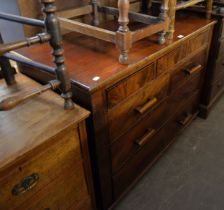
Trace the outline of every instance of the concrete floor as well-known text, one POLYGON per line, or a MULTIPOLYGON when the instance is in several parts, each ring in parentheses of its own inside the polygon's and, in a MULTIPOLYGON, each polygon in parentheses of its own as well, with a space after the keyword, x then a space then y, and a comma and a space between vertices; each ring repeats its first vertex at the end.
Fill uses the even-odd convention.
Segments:
POLYGON ((222 97, 216 105, 206 121, 205 120, 198 118, 177 138, 175 143, 170 148, 150 170, 136 186, 121 201, 114 210, 224 210, 224 97, 222 97))

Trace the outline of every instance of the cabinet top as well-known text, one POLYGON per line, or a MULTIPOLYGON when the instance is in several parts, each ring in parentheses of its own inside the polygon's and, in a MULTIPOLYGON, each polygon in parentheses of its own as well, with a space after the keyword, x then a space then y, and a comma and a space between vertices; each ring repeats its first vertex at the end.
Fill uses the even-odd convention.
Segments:
MULTIPOLYGON (((4 111, 0 112, 0 162, 0 172, 7 167, 23 157, 26 153, 32 153, 37 150, 40 152, 37 148, 41 146, 45 148, 51 144, 50 141, 55 135, 63 131, 71 126, 75 127, 79 123, 89 116, 89 112, 76 105, 76 107, 72 110, 64 110, 63 107, 64 102, 62 98, 52 91, 50 90, 42 94, 26 101, 25 103, 20 105, 9 111, 4 111)), ((20 91, 28 91, 41 85, 26 77, 20 74, 16 75, 17 84, 8 87, 3 80, 0 80, 0 98, 17 93, 20 91)))
MULTIPOLYGON (((118 59, 119 53, 114 44, 108 43, 97 39, 74 33, 65 34, 63 41, 63 45, 65 52, 66 64, 72 79, 72 82, 85 88, 89 91, 94 91, 101 87, 106 85, 115 80, 123 77, 140 66, 143 66, 162 54, 166 51, 173 48, 185 40, 199 33, 215 24, 215 20, 206 20, 205 18, 193 17, 192 16, 187 18, 185 17, 176 19, 176 23, 174 37, 173 41, 168 42, 163 45, 155 44, 155 37, 152 37, 136 42, 131 49, 129 53, 129 65, 125 65, 119 64, 118 59), (182 38, 177 38, 182 34, 182 38)), ((47 44, 36 46, 21 49, 17 52, 35 61, 51 66, 53 66, 50 54, 50 48, 47 44)))

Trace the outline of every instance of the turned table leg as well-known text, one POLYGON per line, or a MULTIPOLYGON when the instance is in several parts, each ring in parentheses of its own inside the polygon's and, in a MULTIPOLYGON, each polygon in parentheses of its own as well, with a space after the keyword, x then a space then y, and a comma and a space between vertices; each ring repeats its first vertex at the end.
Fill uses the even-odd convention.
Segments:
POLYGON ((168 12, 169 22, 168 37, 168 39, 171 39, 169 40, 173 39, 173 35, 175 30, 174 27, 175 29, 175 24, 176 8, 176 0, 169 0, 169 8, 168 12))
MULTIPOLYGON (((167 17, 168 7, 168 0, 163 0, 161 6, 160 10, 161 10, 159 17, 160 15, 160 17, 163 21, 167 21, 168 15, 167 17)), ((160 44, 164 44, 166 40, 165 37, 167 30, 166 28, 165 30, 159 33, 158 36, 158 43, 160 44)))
POLYGON ((56 65, 56 71, 57 79, 61 82, 60 87, 61 92, 62 90, 62 97, 63 97, 65 101, 64 106, 65 109, 71 109, 75 106, 74 105, 71 98, 72 97, 71 88, 71 83, 64 62, 64 52, 62 47, 61 46, 62 39, 61 36, 59 22, 55 14, 56 11, 55 0, 40 0, 43 5, 43 11, 46 15, 45 19, 45 23, 47 32, 51 35, 50 44, 53 49, 54 62, 56 65))
POLYGON ((99 25, 99 20, 98 11, 97 4, 97 0, 91 0, 91 2, 93 9, 93 16, 92 25, 97 26, 99 25))
POLYGON ((131 43, 129 27, 128 28, 129 19, 128 15, 129 11, 129 0, 118 0, 119 17, 118 20, 119 24, 119 28, 117 32, 117 38, 116 43, 120 51, 119 61, 123 64, 127 64, 128 60, 128 52, 130 48, 131 43))

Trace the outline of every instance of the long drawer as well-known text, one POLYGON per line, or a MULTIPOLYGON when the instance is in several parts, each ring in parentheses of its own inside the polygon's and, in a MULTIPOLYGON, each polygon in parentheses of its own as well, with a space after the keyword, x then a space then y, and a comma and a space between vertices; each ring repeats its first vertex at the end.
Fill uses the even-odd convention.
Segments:
POLYGON ((117 173, 115 172, 124 165, 126 161, 132 157, 137 152, 146 144, 150 141, 157 132, 168 119, 169 115, 167 111, 167 100, 165 100, 162 104, 157 107, 154 111, 148 114, 136 124, 126 133, 120 137, 117 141, 112 144, 111 149, 112 165, 112 169, 113 173, 117 173))
POLYGON ((63 195, 72 195, 78 199, 77 202, 81 202, 81 198, 78 193, 82 195, 88 193, 86 188, 79 142, 78 131, 74 128, 72 131, 70 128, 66 135, 60 134, 57 138, 61 139, 60 142, 54 143, 53 139, 50 148, 39 155, 19 165, 11 171, 8 175, 3 177, 0 181, 0 209, 8 210, 19 209, 28 209, 28 205, 32 209, 45 209, 49 206, 59 206, 51 209, 67 209, 63 207, 65 201, 68 207, 74 202, 74 198, 70 199, 70 200, 63 195), (26 207, 22 206, 26 203, 26 207), (76 188, 80 190, 77 192, 76 188), (45 208, 41 205, 46 206, 45 208))
POLYGON ((160 103, 162 101, 166 98, 168 93, 169 79, 169 74, 165 74, 152 81, 146 86, 145 86, 137 92, 137 94, 131 96, 117 106, 112 109, 108 111, 109 127, 109 131, 111 139, 110 140, 112 141, 128 129, 147 113, 155 109, 160 103))
POLYGON ((143 173, 145 168, 154 162, 154 161, 159 155, 172 141, 172 140, 180 130, 188 124, 193 118, 197 110, 198 106, 199 91, 195 91, 191 96, 190 99, 186 101, 185 105, 181 107, 171 119, 155 134, 153 138, 150 139, 126 164, 115 174, 113 178, 114 186, 114 193, 116 198, 120 196, 137 177, 143 173))

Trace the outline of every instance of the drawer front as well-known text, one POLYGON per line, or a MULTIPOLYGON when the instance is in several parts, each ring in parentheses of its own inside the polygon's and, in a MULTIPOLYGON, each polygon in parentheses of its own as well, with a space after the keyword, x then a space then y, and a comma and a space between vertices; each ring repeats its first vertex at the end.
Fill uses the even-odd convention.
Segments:
POLYGON ((189 40, 183 43, 183 44, 172 51, 168 53, 162 57, 158 59, 157 64, 157 70, 158 74, 162 73, 162 72, 171 70, 171 69, 175 68, 176 65, 184 59, 185 59, 189 56, 194 55, 192 54, 197 53, 197 51, 203 48, 205 48, 209 41, 209 31, 205 31, 197 36, 192 38, 189 40))
POLYGON ((155 79, 156 74, 155 73, 155 64, 153 63, 143 68, 127 78, 123 80, 114 86, 108 89, 106 95, 107 95, 107 99, 108 107, 109 109, 115 106, 138 90, 149 82, 155 79))
MULTIPOLYGON (((70 129, 66 131, 67 136, 62 133, 58 135, 51 141, 53 145, 48 148, 37 156, 21 165, 18 165, 18 168, 14 168, 8 175, 0 180, 0 198, 1 196, 0 205, 1 209, 7 210, 11 210, 20 206, 24 203, 30 203, 30 199, 34 203, 36 198, 41 196, 41 192, 51 190, 47 188, 57 177, 62 176, 70 171, 71 169, 76 167, 76 162, 80 168, 81 156, 79 141, 78 132, 79 131, 70 129), (54 145, 54 139, 56 143, 54 145)), ((58 189, 54 191, 55 197, 64 188, 58 189)), ((74 175, 79 172, 79 176, 81 175, 80 170, 74 170, 74 175)), ((69 190, 73 185, 68 185, 69 190)), ((80 185, 74 179, 76 185, 80 185)), ((80 177, 77 181, 78 181, 82 178, 80 177)))
POLYGON ((202 69, 204 68, 206 60, 206 55, 207 53, 205 49, 203 52, 201 52, 197 55, 190 59, 182 65, 176 69, 172 72, 171 73, 171 92, 172 92, 179 88, 182 84, 186 83, 186 81, 190 80, 197 75, 199 75, 202 73, 202 69))
POLYGON ((169 114, 167 111, 167 100, 165 100, 162 104, 158 106, 155 110, 147 115, 140 121, 130 129, 130 131, 125 134, 118 139, 117 141, 112 144, 111 148, 112 166, 112 170, 114 174, 118 169, 122 167, 123 164, 137 152, 148 142, 153 138, 153 137, 166 121, 168 118, 169 114))
POLYGON ((122 134, 122 132, 123 132, 128 129, 147 113, 151 111, 164 99, 165 99, 168 93, 169 75, 170 74, 166 74, 162 76, 153 81, 149 84, 139 91, 136 94, 129 98, 118 106, 108 112, 109 125, 109 129, 111 140, 113 142, 114 138, 122 134))
POLYGON ((120 171, 115 174, 113 178, 114 182, 114 189, 115 197, 117 198, 130 186, 132 182, 136 179, 143 173, 145 168, 154 162, 154 161, 165 148, 171 143, 173 139, 179 131, 187 125, 192 119, 198 107, 198 92, 195 92, 183 107, 178 111, 176 115, 169 120, 151 140, 129 160, 120 171))

